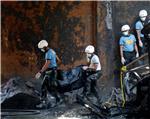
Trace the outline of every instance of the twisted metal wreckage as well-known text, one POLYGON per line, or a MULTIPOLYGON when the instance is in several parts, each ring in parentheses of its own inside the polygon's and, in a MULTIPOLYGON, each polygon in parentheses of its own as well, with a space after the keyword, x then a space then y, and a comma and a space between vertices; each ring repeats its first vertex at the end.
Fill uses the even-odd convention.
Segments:
MULTIPOLYGON (((84 106, 97 115, 101 118, 114 117, 114 116, 123 115, 127 117, 138 116, 145 117, 143 116, 149 117, 150 115, 150 101, 149 103, 150 97, 150 22, 143 30, 144 33, 147 40, 148 46, 148 53, 143 55, 129 64, 121 68, 120 79, 121 85, 121 89, 113 88, 110 98, 105 102, 104 102, 100 105, 96 105, 89 97, 83 98, 79 95, 75 96, 78 103, 84 106)), ((21 81, 20 84, 19 83, 20 79, 17 79, 17 81, 13 80, 6 84, 7 85, 2 85, 1 104, 2 108, 2 112, 9 108, 10 109, 15 109, 19 108, 20 110, 23 106, 23 109, 35 109, 35 105, 39 103, 40 99, 39 98, 40 90, 39 90, 30 83, 21 81), (17 98, 20 100, 26 100, 25 103, 20 104, 20 103, 16 101, 16 99, 14 103, 14 96, 16 96, 16 94, 23 97, 24 98, 17 98), (16 91, 19 84, 23 89, 19 89, 16 93, 15 89, 16 91), (29 98, 27 103, 27 97, 29 98), (22 99, 25 98, 26 96, 26 99, 22 99), (27 90, 25 89, 28 88, 27 90)), ((63 94, 63 93, 82 88, 83 87, 83 83, 82 70, 81 66, 79 66, 67 71, 59 71, 59 75, 58 78, 60 78, 59 83, 58 91, 63 94)), ((36 112, 32 110, 25 110, 23 111, 31 113, 36 112)), ((48 92, 51 92, 50 88, 48 92)), ((54 107, 51 104, 50 107, 54 107)))
POLYGON ((148 52, 125 66, 124 65, 121 69, 120 77, 121 89, 113 88, 112 91, 110 98, 100 106, 98 106, 94 104, 92 104, 92 101, 87 99, 88 100, 83 100, 82 97, 78 96, 77 98, 79 103, 81 104, 102 118, 113 117, 120 115, 131 118, 132 117, 144 117, 148 118, 150 115, 150 101, 149 103, 150 97, 150 23, 145 26, 145 27, 142 31, 144 34, 147 40, 148 46, 148 52))
POLYGON ((150 101, 149 103, 150 97, 150 23, 148 23, 144 28, 142 31, 144 33, 145 37, 147 40, 148 48, 148 52, 125 66, 124 65, 121 69, 120 77, 121 89, 113 88, 112 91, 110 98, 106 102, 102 104, 104 106, 98 107, 98 106, 91 103, 91 101, 84 101, 79 95, 78 98, 79 102, 86 107, 96 114, 100 117, 104 118, 117 116, 119 115, 123 115, 130 118, 133 117, 146 117, 146 118, 150 117, 150 101), (117 109, 117 112, 114 113, 114 109, 117 109), (106 107, 105 109, 100 107, 104 107, 105 105, 106 107))

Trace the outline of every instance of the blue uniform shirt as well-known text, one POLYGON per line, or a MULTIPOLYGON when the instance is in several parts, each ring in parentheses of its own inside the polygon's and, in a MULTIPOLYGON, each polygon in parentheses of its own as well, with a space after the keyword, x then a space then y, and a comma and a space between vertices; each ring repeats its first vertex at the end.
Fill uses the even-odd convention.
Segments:
MULTIPOLYGON (((137 21, 135 25, 136 30, 142 30, 144 26, 143 25, 141 21, 137 21)), ((144 33, 143 35, 141 32, 140 37, 144 37, 144 33)))
POLYGON ((122 36, 120 39, 119 44, 123 46, 123 51, 127 51, 130 52, 134 51, 134 47, 136 42, 136 39, 134 35, 130 34, 129 36, 122 36))
POLYGON ((56 58, 56 54, 54 50, 50 49, 45 53, 45 60, 50 60, 50 63, 48 68, 50 68, 57 67, 56 58))

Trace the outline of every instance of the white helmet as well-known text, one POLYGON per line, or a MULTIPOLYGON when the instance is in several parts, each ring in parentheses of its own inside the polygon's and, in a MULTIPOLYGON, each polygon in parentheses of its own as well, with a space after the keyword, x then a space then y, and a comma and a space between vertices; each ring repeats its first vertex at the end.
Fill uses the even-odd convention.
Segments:
POLYGON ((123 25, 121 28, 122 33, 124 31, 129 31, 130 29, 129 25, 125 24, 127 25, 123 25))
POLYGON ((140 10, 139 15, 139 17, 146 17, 148 14, 146 10, 140 10))
POLYGON ((88 53, 94 53, 95 49, 94 46, 90 45, 89 45, 85 48, 85 52, 88 53))
POLYGON ((48 46, 48 42, 45 40, 41 40, 38 44, 38 48, 41 49, 48 46))

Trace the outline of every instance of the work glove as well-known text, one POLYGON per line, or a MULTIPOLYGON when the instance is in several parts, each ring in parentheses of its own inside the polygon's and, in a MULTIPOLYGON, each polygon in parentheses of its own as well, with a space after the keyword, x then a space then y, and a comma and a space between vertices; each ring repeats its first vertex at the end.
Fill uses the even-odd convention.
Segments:
POLYGON ((124 57, 121 57, 121 62, 124 66, 125 61, 124 57))
POLYGON ((143 44, 141 40, 139 42, 139 46, 142 47, 143 47, 143 44))
POLYGON ((82 68, 83 70, 87 70, 88 68, 88 66, 83 66, 82 68))
POLYGON ((137 59, 139 57, 139 53, 137 51, 136 56, 137 59))
POLYGON ((39 79, 41 77, 41 73, 39 71, 35 76, 36 79, 39 79))

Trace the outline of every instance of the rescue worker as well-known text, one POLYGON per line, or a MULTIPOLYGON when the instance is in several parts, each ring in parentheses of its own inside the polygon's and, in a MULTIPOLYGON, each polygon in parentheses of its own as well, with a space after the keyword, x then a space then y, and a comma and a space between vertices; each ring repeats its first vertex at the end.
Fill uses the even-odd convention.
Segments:
POLYGON ((135 25, 135 27, 137 35, 139 47, 140 55, 141 55, 147 52, 147 45, 146 41, 144 37, 144 34, 141 33, 141 31, 146 23, 147 21, 147 16, 148 14, 146 10, 140 10, 139 15, 140 20, 137 21, 135 25))
POLYGON ((136 43, 136 39, 134 35, 129 33, 130 29, 129 25, 124 25, 121 27, 122 35, 119 42, 120 48, 121 63, 124 65, 128 64, 129 63, 134 60, 134 59, 139 57, 138 49, 136 43))
POLYGON ((94 46, 90 45, 86 47, 85 50, 87 61, 88 64, 84 66, 83 67, 84 74, 85 78, 86 79, 84 88, 83 92, 83 96, 87 96, 92 93, 94 94, 97 99, 99 104, 102 103, 99 101, 101 101, 99 96, 98 94, 98 90, 96 85, 97 81, 101 76, 101 66, 99 58, 95 53, 94 55, 95 50, 94 46))
POLYGON ((41 74, 44 74, 43 83, 42 81, 42 86, 41 103, 36 107, 41 108, 45 106, 46 106, 47 96, 47 90, 51 88, 52 89, 50 93, 56 98, 56 102, 59 102, 61 100, 60 97, 59 92, 58 94, 56 87, 57 89, 57 78, 56 80, 57 74, 57 60, 60 61, 54 50, 48 47, 48 42, 46 40, 42 40, 38 43, 38 47, 44 54, 45 52, 45 63, 41 69, 35 76, 36 79, 39 79, 41 76, 41 74))

